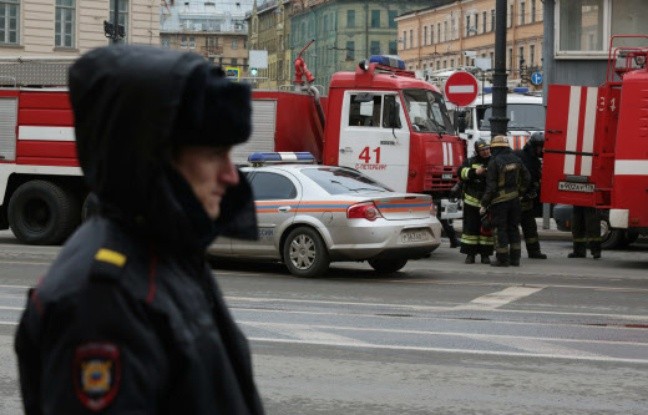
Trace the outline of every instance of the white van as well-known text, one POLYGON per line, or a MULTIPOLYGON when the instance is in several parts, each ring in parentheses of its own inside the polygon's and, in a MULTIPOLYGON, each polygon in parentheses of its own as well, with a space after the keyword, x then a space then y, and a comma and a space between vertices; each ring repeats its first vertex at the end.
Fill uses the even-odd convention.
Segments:
MULTIPOLYGON (((517 93, 508 93, 507 98, 507 110, 509 143, 514 150, 521 149, 533 132, 545 130, 545 110, 542 97, 517 93)), ((474 154, 474 144, 477 139, 484 139, 489 142, 491 134, 490 118, 492 117, 492 93, 478 96, 471 106, 465 108, 465 123, 460 121, 460 112, 456 112, 454 116, 460 137, 467 141, 467 155, 471 158, 474 154)))

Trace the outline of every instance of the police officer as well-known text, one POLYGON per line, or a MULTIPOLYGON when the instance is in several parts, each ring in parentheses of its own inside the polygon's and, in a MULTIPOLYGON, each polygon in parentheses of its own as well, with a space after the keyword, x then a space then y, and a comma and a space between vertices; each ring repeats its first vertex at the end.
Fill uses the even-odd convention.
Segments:
POLYGON ((463 228, 461 236, 461 247, 460 252, 466 254, 465 264, 475 264, 475 257, 478 253, 481 257, 481 263, 490 264, 490 256, 493 252, 493 243, 492 230, 482 228, 480 209, 480 203, 486 188, 486 175, 488 162, 490 158, 490 146, 485 140, 481 139, 474 143, 475 155, 465 160, 458 170, 458 176, 462 184, 464 205, 463 214, 463 228))
POLYGON ((573 206, 572 215, 572 223, 571 227, 573 239, 573 252, 568 254, 568 258, 585 258, 588 245, 594 259, 601 259, 601 227, 600 223, 601 219, 598 211, 595 207, 573 206))
POLYGON ((132 45, 114 45, 93 50, 78 59, 69 71, 70 98, 73 109, 78 156, 86 184, 98 197, 100 209, 71 236, 38 286, 32 290, 16 333, 15 347, 18 357, 21 391, 26 414, 247 414, 263 414, 264 410, 253 377, 250 350, 246 339, 232 318, 203 253, 217 235, 254 239, 257 235, 255 212, 250 187, 230 159, 231 146, 247 141, 251 131, 251 100, 249 87, 226 80, 224 72, 196 54, 132 45))
POLYGON ((535 208, 539 203, 540 187, 542 164, 542 158, 544 142, 544 132, 534 132, 522 149, 514 152, 520 159, 531 175, 531 184, 526 196, 521 201, 521 226, 525 241, 528 257, 534 259, 546 259, 547 255, 541 252, 535 216, 535 208))
POLYGON ((506 136, 498 135, 491 140, 491 147, 492 155, 487 167, 486 188, 481 201, 481 211, 490 210, 495 237, 495 244, 496 260, 490 265, 500 267, 512 265, 519 267, 521 252, 519 229, 521 211, 520 204, 520 196, 525 195, 530 183, 530 174, 521 161, 513 152, 509 146, 506 136))

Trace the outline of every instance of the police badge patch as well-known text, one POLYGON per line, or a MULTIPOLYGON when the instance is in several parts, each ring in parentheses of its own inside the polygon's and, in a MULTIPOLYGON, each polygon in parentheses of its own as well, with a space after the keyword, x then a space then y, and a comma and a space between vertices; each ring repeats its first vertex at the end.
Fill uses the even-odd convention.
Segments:
POLYGON ((121 375, 121 359, 119 349, 115 344, 97 342, 84 344, 76 348, 73 373, 75 390, 78 398, 85 407, 93 411, 100 411, 110 404, 116 396, 120 385, 121 375))

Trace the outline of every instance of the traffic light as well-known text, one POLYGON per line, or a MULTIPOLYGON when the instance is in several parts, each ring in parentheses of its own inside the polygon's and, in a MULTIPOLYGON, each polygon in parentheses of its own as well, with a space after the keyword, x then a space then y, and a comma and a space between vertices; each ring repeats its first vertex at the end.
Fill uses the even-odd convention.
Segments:
POLYGON ((249 72, 251 76, 256 77, 258 74, 258 69, 256 68, 250 68, 250 71, 249 72))

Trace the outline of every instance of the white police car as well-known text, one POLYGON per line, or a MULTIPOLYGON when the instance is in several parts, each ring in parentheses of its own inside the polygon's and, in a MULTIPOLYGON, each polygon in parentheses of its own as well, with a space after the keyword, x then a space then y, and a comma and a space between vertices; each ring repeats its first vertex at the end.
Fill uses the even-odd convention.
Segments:
POLYGON ((248 160, 254 166, 241 168, 253 188, 259 228, 259 240, 247 241, 219 237, 208 249, 209 256, 233 258, 282 261, 293 275, 305 277, 324 275, 333 261, 367 261, 377 272, 388 273, 399 271, 409 260, 426 257, 440 245, 441 227, 436 217, 431 195, 398 193, 351 168, 312 164, 315 158, 309 153, 253 153, 248 160))

